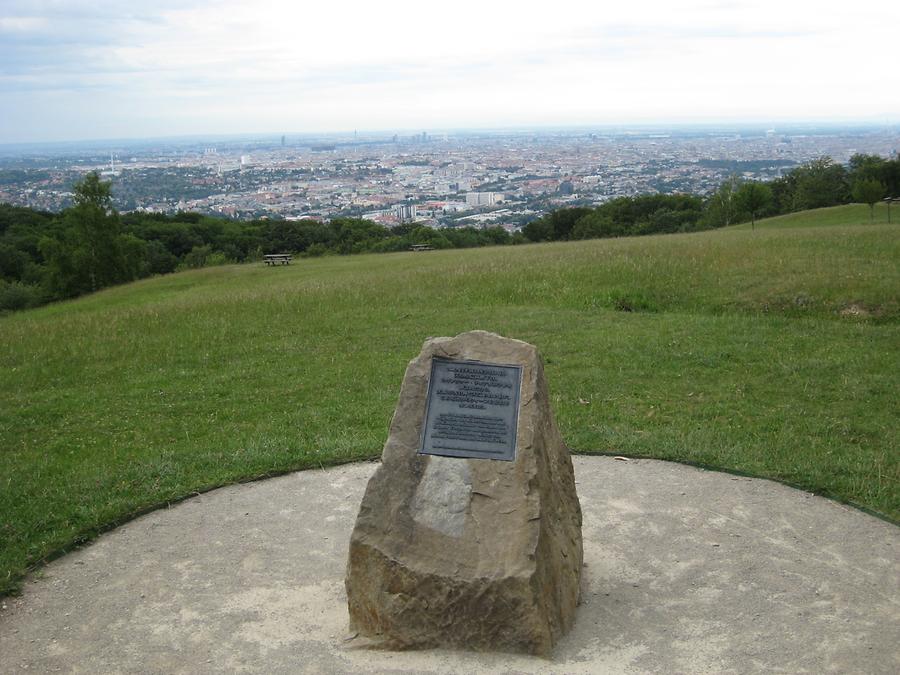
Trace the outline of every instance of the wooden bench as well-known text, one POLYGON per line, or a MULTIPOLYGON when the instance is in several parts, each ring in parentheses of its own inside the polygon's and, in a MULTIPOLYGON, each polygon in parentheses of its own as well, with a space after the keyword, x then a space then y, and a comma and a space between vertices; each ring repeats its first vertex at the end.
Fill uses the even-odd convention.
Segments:
POLYGON ((434 250, 432 246, 425 244, 412 244, 409 250, 413 252, 434 250))
POLYGON ((264 256, 264 261, 266 265, 274 265, 278 264, 285 265, 289 265, 292 258, 291 254, 268 254, 264 256))

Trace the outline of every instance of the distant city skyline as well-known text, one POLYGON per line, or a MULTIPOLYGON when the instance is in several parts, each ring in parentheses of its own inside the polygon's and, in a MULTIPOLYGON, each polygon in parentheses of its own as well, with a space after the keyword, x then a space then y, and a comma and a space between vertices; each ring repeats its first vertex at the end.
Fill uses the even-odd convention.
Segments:
POLYGON ((363 131, 520 128, 614 125, 845 123, 900 124, 900 99, 890 78, 900 14, 896 4, 872 0, 785 3, 771 0, 697 1, 684 3, 638 0, 611 7, 588 3, 506 5, 460 0, 447 8, 403 0, 360 5, 340 0, 311 6, 279 0, 246 3, 233 0, 52 2, 0 0, 0 144, 204 135, 321 133, 363 131))

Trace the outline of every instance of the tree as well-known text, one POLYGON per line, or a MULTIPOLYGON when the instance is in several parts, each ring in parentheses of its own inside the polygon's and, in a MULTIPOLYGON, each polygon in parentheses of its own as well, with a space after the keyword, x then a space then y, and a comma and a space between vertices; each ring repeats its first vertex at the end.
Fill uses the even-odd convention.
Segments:
POLYGON ((436 249, 451 248, 451 243, 442 232, 428 226, 420 225, 413 230, 410 234, 410 242, 416 244, 422 244, 429 245, 436 249))
POLYGON ((112 207, 111 183, 101 181, 97 172, 91 172, 73 188, 75 205, 65 217, 65 221, 70 227, 75 239, 73 251, 77 265, 90 281, 89 290, 93 292, 103 287, 124 281, 129 280, 128 267, 120 241, 121 227, 118 215, 112 207))
POLYGON ((709 199, 706 205, 706 222, 713 227, 718 227, 731 225, 736 215, 736 208, 735 197, 739 183, 736 175, 732 174, 709 199))
POLYGON ((123 235, 119 218, 111 204, 111 183, 101 181, 97 173, 92 171, 73 187, 75 205, 66 212, 63 219, 63 233, 61 239, 46 238, 41 241, 41 250, 48 264, 48 283, 53 294, 59 297, 70 297, 98 290, 107 286, 132 280, 138 276, 141 261, 129 260, 129 252, 134 256, 140 255, 140 248, 132 245, 131 237, 123 235))
POLYGON ((575 240, 601 238, 615 236, 619 233, 609 216, 598 211, 595 211, 582 217, 575 223, 570 234, 570 238, 575 240))
POLYGON ((853 155, 849 161, 850 171, 855 183, 862 179, 871 179, 880 180, 886 162, 881 156, 858 153, 853 155))
POLYGON ((564 208, 556 210, 546 216, 553 230, 553 239, 557 241, 569 240, 571 232, 576 222, 582 217, 591 213, 591 209, 583 207, 576 207, 574 208, 564 208))
POLYGON ((797 177, 794 171, 790 171, 769 183, 773 194, 773 207, 775 212, 779 214, 788 213, 795 210, 795 196, 797 184, 797 177))
POLYGON ((662 207, 653 212, 645 223, 645 227, 648 233, 673 233, 685 228, 681 213, 670 208, 662 207))
POLYGON ((796 179, 793 210, 804 210, 824 207, 847 203, 849 199, 848 179, 847 172, 842 165, 836 163, 829 157, 823 157, 806 163, 792 171, 796 179))
POLYGON ((772 202, 773 197, 771 188, 764 183, 754 182, 750 181, 741 185, 735 196, 736 201, 740 208, 751 215, 751 228, 755 230, 755 220, 758 214, 768 207, 772 202))
POLYGON ((493 226, 485 228, 481 232, 481 238, 485 245, 504 245, 509 243, 510 239, 510 234, 502 226, 493 226))
POLYGON ((849 164, 854 186, 861 179, 872 179, 882 183, 888 196, 900 196, 900 155, 892 159, 885 159, 876 155, 856 154, 850 160, 849 164))
POLYGON ((553 241, 554 237, 554 231, 551 221, 545 215, 528 223, 523 227, 522 232, 529 241, 534 242, 553 241))
POLYGON ((868 204, 870 209, 870 223, 874 222, 874 204, 883 198, 885 194, 885 188, 884 184, 877 180, 869 178, 857 180, 854 184, 852 192, 854 200, 859 202, 868 204))
POLYGON ((89 173, 79 182, 73 186, 73 197, 76 207, 90 207, 109 215, 113 213, 111 202, 111 182, 102 182, 96 171, 89 173))

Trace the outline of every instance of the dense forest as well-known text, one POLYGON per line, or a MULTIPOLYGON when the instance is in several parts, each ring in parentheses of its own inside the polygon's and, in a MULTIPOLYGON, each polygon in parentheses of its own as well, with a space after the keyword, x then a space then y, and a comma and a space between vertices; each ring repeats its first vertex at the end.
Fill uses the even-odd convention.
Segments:
POLYGON ((521 233, 511 234, 500 227, 481 229, 466 227, 436 229, 412 223, 388 228, 364 219, 336 218, 326 222, 311 220, 232 220, 189 213, 169 215, 134 212, 120 215, 112 206, 111 185, 92 172, 74 186, 75 205, 59 214, 0 204, 0 312, 23 309, 95 291, 108 286, 178 270, 261 259, 264 254, 286 252, 310 257, 331 254, 404 251, 414 244, 425 244, 440 249, 693 231, 715 228, 777 214, 854 202, 873 204, 887 196, 900 196, 900 157, 889 159, 871 155, 855 155, 847 167, 825 157, 798 166, 772 182, 754 182, 731 176, 712 195, 662 194, 616 198, 599 206, 559 209, 525 225, 521 233))

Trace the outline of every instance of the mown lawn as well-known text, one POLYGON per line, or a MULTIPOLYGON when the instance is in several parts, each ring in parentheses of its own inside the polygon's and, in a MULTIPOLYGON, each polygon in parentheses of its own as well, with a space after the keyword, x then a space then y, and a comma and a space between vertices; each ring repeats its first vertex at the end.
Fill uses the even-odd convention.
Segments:
POLYGON ((292 267, 229 266, 157 278, 0 319, 0 593, 12 591, 26 568, 150 507, 226 483, 291 470, 379 456, 406 363, 428 337, 482 328, 535 343, 544 356, 560 428, 573 450, 671 459, 775 478, 900 520, 897 378, 900 364, 900 225, 869 225, 846 206, 846 225, 837 224, 833 209, 823 213, 824 227, 763 223, 754 231, 738 228, 705 233, 499 248, 298 260, 292 267))

